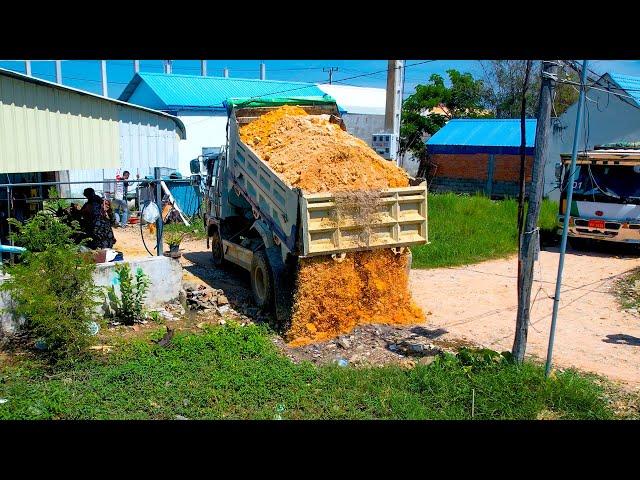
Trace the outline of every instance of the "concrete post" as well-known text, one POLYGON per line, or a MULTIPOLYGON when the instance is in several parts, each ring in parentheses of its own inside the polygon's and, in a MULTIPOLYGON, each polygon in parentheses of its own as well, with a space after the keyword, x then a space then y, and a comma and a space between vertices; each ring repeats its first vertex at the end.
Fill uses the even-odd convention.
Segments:
POLYGON ((62 84, 62 75, 61 64, 61 60, 56 60, 55 63, 55 67, 56 83, 61 84, 62 84))
POLYGON ((140 69, 140 65, 139 60, 135 60, 133 61, 134 65, 134 73, 139 73, 140 69))
POLYGON ((207 75, 207 65, 206 60, 201 60, 201 76, 206 77, 207 75))
POLYGON ((263 63, 261 63, 260 66, 260 80, 265 80, 266 78, 266 65, 263 63))
POLYGON ((223 76, 224 78, 228 78, 229 76, 229 69, 225 67, 223 70, 223 76))
POLYGON ((108 95, 108 88, 107 75, 106 60, 101 60, 101 69, 102 91, 102 95, 105 97, 109 96, 108 95))
POLYGON ((31 67, 31 62, 30 60, 26 60, 25 63, 25 71, 26 75, 31 76, 32 76, 31 67))

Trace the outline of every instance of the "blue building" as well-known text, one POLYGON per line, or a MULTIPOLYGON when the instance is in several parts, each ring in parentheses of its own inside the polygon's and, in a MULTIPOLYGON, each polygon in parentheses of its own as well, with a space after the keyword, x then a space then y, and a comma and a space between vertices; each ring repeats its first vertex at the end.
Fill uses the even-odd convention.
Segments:
MULTIPOLYGON (((427 155, 426 173, 431 191, 451 191, 461 193, 475 193, 480 192, 492 197, 514 197, 518 195, 519 187, 521 128, 520 119, 453 119, 426 141, 427 155)), ((531 180, 531 171, 535 149, 535 136, 537 119, 525 119, 526 157, 525 168, 527 191, 531 180)))

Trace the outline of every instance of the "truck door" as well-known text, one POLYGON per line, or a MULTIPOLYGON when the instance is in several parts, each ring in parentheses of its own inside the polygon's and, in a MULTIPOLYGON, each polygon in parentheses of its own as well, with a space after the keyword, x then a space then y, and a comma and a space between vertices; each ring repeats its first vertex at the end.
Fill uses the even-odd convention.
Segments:
POLYGON ((221 211, 220 210, 220 204, 221 200, 220 193, 221 181, 220 176, 221 170, 220 166, 222 157, 222 153, 210 158, 207 166, 208 168, 208 202, 210 215, 216 218, 220 218, 221 211))

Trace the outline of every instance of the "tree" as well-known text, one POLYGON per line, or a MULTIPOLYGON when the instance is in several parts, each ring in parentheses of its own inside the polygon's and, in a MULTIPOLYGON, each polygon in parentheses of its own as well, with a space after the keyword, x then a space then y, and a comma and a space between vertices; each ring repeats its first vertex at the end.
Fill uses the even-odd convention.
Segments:
MULTIPOLYGON (((519 118, 520 112, 522 95, 526 66, 526 60, 491 60, 480 62, 484 71, 485 101, 497 118, 519 118)), ((530 73, 530 87, 527 91, 525 100, 526 104, 525 115, 530 118, 536 117, 538 108, 541 79, 540 62, 534 62, 534 67, 530 73)), ((570 106, 577 101, 578 93, 576 89, 570 85, 558 82, 553 103, 552 116, 559 116, 570 106)), ((561 70, 560 77, 576 82, 580 80, 574 71, 566 69, 561 70)))
POLYGON ((447 71, 451 86, 447 87, 442 76, 433 73, 426 85, 418 84, 415 92, 404 101, 402 108, 402 121, 400 131, 400 154, 404 155, 408 150, 423 162, 427 152, 423 139, 426 134, 433 135, 449 120, 453 118, 476 118, 486 116, 485 106, 483 94, 485 90, 482 80, 477 80, 470 74, 451 69, 447 71))

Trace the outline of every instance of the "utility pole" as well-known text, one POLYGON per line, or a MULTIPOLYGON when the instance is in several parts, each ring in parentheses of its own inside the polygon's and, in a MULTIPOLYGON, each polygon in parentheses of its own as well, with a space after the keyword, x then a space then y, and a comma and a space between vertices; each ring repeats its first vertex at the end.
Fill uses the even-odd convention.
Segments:
POLYGON ((265 80, 266 78, 266 66, 264 62, 263 61, 260 65, 260 80, 265 80))
POLYGON ((171 74, 172 72, 172 60, 164 60, 164 66, 165 74, 171 74))
POLYGON ((25 63, 25 71, 26 75, 31 76, 32 76, 31 66, 31 62, 30 60, 26 60, 25 63))
MULTIPOLYGON (((554 299, 552 317, 548 347, 545 372, 546 376, 550 374, 555 334, 556 323, 561 292, 561 287, 568 231, 568 227, 571 209, 574 181, 571 177, 567 179, 567 194, 565 211, 563 213, 563 229, 560 248, 560 254, 554 299)), ((582 119, 587 77, 587 69, 588 61, 584 59, 582 67, 580 89, 572 151, 571 163, 568 172, 572 177, 576 171, 576 164, 579 134, 582 126, 582 119)))
POLYGON ((548 156, 549 142, 551 134, 550 123, 554 83, 553 79, 557 74, 558 61, 543 61, 542 68, 542 76, 535 144, 535 153, 529 202, 521 243, 519 258, 522 264, 518 277, 518 304, 515 335, 512 352, 517 362, 523 362, 525 354, 530 314, 530 306, 534 261, 539 238, 537 225, 543 190, 544 166, 548 156))
POLYGON ((329 82, 330 86, 332 84, 333 72, 339 70, 338 67, 329 67, 327 68, 323 68, 323 72, 328 72, 329 74, 329 82))
MULTIPOLYGON (((385 132, 395 134, 397 143, 399 144, 400 121, 401 117, 403 73, 404 68, 403 61, 399 60, 388 60, 388 67, 386 97, 385 120, 385 132)), ((393 160, 397 162, 398 158, 397 153, 398 149, 396 146, 396 156, 393 160)))
POLYGON ((229 76, 229 70, 226 66, 223 70, 223 76, 224 78, 228 78, 229 76))
POLYGON ((61 64, 61 60, 56 60, 55 63, 55 71, 56 83, 61 84, 62 84, 62 75, 61 64))
POLYGON ((102 91, 102 95, 105 97, 109 96, 108 95, 108 88, 107 75, 106 60, 101 60, 101 69, 102 91))
MULTIPOLYGON (((517 224, 518 230, 518 253, 520 253, 522 231, 524 220, 524 200, 526 192, 526 117, 526 96, 530 72, 531 60, 526 60, 525 75, 523 83, 521 102, 521 135, 520 158, 519 187, 517 224)), ((518 277, 519 279, 522 266, 521 257, 519 254, 518 259, 518 277)), ((518 295, 520 285, 518 282, 518 295)))
POLYGON ((206 77, 207 75, 207 64, 206 60, 201 60, 201 76, 206 77))
POLYGON ((134 73, 139 73, 140 69, 140 62, 139 60, 135 60, 133 61, 134 67, 134 73))

